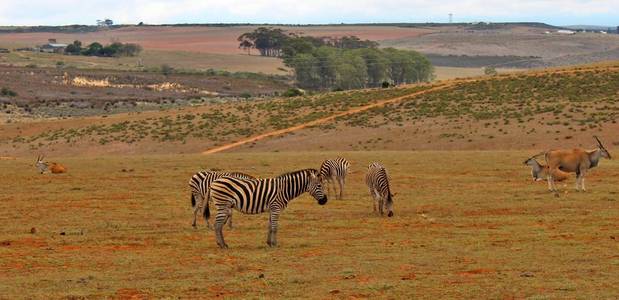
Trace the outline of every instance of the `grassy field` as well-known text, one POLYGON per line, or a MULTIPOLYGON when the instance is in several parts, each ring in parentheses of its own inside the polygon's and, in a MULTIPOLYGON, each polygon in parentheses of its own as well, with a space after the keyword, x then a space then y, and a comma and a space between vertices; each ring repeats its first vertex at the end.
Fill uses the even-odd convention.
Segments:
POLYGON ((177 51, 147 50, 136 57, 121 57, 117 58, 107 57, 73 56, 49 53, 21 52, 13 52, 6 54, 0 54, 0 64, 7 65, 38 67, 57 67, 60 61, 63 68, 96 69, 129 71, 158 70, 165 64, 178 70, 193 71, 212 69, 234 72, 249 72, 286 75, 287 71, 280 59, 268 57, 262 57, 258 55, 247 55, 241 52, 229 54, 177 51))
POLYGON ((618 201, 619 163, 605 160, 588 178, 586 194, 573 192, 572 182, 559 199, 548 194, 544 183, 531 183, 528 169, 520 163, 532 152, 490 152, 382 152, 240 153, 205 156, 181 155, 156 156, 70 157, 54 159, 68 166, 69 173, 62 175, 38 175, 30 159, 0 160, 0 167, 7 176, 0 177, 4 192, 0 198, 0 298, 128 298, 132 297, 313 298, 528 298, 615 298, 619 293, 615 280, 619 275, 619 205, 618 201), (306 195, 292 202, 281 218, 278 249, 268 249, 265 243, 267 215, 248 216, 235 213, 235 229, 223 231, 231 249, 221 250, 216 247, 214 236, 201 222, 198 230, 192 229, 187 180, 192 173, 204 167, 245 171, 262 177, 300 168, 318 167, 322 159, 341 155, 351 160, 352 168, 344 201, 332 200, 323 207, 306 195), (375 160, 382 161, 389 169, 396 198, 393 219, 372 215, 371 203, 362 179, 366 164, 375 160))

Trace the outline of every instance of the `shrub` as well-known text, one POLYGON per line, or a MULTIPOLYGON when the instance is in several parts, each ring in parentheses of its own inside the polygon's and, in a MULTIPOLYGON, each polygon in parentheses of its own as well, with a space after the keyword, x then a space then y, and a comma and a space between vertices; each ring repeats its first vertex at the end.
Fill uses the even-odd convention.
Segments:
POLYGON ((17 93, 9 88, 4 87, 0 90, 0 94, 4 96, 14 97, 17 96, 17 93))
POLYGON ((282 96, 289 97, 294 97, 303 95, 304 93, 303 91, 297 88, 291 88, 282 94, 284 95, 282 96))

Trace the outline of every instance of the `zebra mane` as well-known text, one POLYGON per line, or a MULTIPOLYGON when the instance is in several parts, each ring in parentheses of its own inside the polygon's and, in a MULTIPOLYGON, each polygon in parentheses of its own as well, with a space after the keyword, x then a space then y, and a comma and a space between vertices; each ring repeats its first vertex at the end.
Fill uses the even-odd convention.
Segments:
POLYGON ((308 173, 318 175, 318 170, 311 168, 307 168, 309 169, 304 169, 293 171, 278 175, 276 178, 284 177, 290 175, 295 175, 301 173, 308 173))

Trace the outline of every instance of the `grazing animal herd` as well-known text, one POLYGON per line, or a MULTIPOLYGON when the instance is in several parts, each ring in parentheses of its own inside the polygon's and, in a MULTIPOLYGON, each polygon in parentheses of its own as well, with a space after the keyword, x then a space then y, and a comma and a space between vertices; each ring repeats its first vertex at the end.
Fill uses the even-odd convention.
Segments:
MULTIPOLYGON (((257 178, 251 175, 239 172, 201 171, 193 175, 189 182, 193 212, 192 226, 196 227, 197 215, 201 214, 210 230, 210 205, 212 201, 216 210, 214 226, 217 245, 222 248, 228 247, 224 240, 223 228, 226 223, 232 228, 232 212, 234 208, 244 214, 254 214, 269 213, 267 244, 272 247, 277 245, 278 220, 280 215, 292 200, 307 192, 322 206, 329 201, 323 184, 332 185, 335 199, 343 199, 345 180, 351 164, 344 158, 326 159, 319 169, 303 169, 287 173, 271 178, 257 178), (339 188, 338 192, 335 186, 335 181, 339 188)), ((558 191, 555 185, 555 181, 565 181, 572 173, 576 173, 576 190, 585 191, 585 177, 588 171, 598 165, 601 158, 611 159, 611 155, 598 137, 594 136, 598 146, 591 150, 578 148, 570 150, 550 150, 539 153, 525 160, 524 164, 531 167, 531 174, 534 181, 547 180, 549 190, 558 196, 558 191), (538 162, 535 158, 544 155, 546 164, 538 162)), ((390 179, 386 169, 382 164, 374 162, 369 165, 365 178, 365 182, 373 202, 373 212, 393 217, 393 194, 389 183, 390 179)), ((41 174, 49 171, 53 174, 67 173, 67 168, 60 164, 44 162, 44 156, 38 155, 35 165, 41 174)))
MULTIPOLYGON (((235 172, 201 171, 192 176, 189 182, 191 190, 191 201, 194 212, 192 226, 196 227, 196 217, 200 212, 205 219, 209 229, 210 202, 213 202, 217 212, 214 224, 217 245, 222 248, 227 248, 223 234, 223 227, 227 222, 232 229, 231 223, 232 211, 235 209, 245 214, 252 214, 269 213, 269 223, 266 243, 272 247, 277 245, 278 220, 280 215, 288 205, 290 201, 305 193, 309 193, 320 205, 327 204, 328 198, 323 183, 333 184, 335 199, 342 199, 346 176, 349 171, 350 164, 345 158, 337 158, 323 161, 320 170, 312 169, 303 169, 287 173, 271 178, 256 178, 247 174, 235 172), (337 181, 339 188, 339 192, 334 188, 337 181)), ((381 216, 386 209, 388 217, 393 216, 393 195, 390 190, 389 181, 385 167, 378 163, 372 163, 369 167, 366 182, 375 201, 374 208, 376 212, 376 203, 379 203, 381 216)))

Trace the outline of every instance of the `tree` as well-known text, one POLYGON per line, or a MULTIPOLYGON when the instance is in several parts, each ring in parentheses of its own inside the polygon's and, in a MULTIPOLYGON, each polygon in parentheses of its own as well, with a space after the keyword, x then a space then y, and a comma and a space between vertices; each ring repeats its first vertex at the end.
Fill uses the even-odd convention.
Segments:
POLYGON ((81 54, 82 50, 82 42, 78 40, 76 40, 71 44, 70 44, 65 48, 65 52, 66 54, 77 55, 81 54))
POLYGON ((82 52, 83 55, 92 56, 98 56, 102 55, 103 45, 97 42, 93 42, 85 49, 82 52))
POLYGON ((239 46, 239 48, 243 48, 241 49, 246 50, 248 55, 250 55, 251 47, 252 49, 254 47, 253 43, 248 40, 242 40, 239 46))

